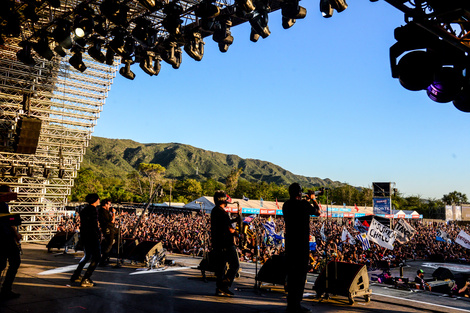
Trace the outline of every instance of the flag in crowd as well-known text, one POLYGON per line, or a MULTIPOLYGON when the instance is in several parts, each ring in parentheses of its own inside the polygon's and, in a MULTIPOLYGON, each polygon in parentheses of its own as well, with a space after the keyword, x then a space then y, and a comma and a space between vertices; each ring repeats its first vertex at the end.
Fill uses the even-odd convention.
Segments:
POLYGON ((263 207, 263 200, 264 199, 260 198, 260 207, 263 207))
POLYGON ((243 194, 242 199, 245 201, 249 201, 249 198, 244 195, 243 194))
POLYGON ((355 209, 357 213, 359 210, 359 209, 355 203, 354 206, 355 204, 355 209))
POLYGON ((316 251, 316 241, 315 236, 311 235, 309 237, 309 245, 310 251, 316 251))
POLYGON ((346 227, 343 226, 342 234, 341 236, 341 240, 350 244, 354 244, 356 243, 354 239, 351 234, 350 234, 346 228, 346 227))
POLYGON ((227 194, 226 193, 227 199, 227 200, 230 204, 231 203, 233 202, 231 197, 227 194))
POLYGON ((320 228, 320 233, 322 240, 322 241, 326 241, 327 239, 325 235, 324 228, 324 224, 323 222, 321 229, 320 228))
POLYGON ((253 220, 255 217, 254 215, 249 215, 251 216, 246 216, 243 221, 243 223, 248 224, 250 224, 253 220))
POLYGON ((444 230, 438 229, 436 233, 436 240, 438 241, 445 242, 449 242, 450 240, 447 233, 444 230))
POLYGON ((268 220, 264 225, 264 226, 266 230, 269 235, 271 234, 275 234, 275 223, 271 216, 270 216, 268 220))
POLYGON ((278 210, 280 209, 279 206, 277 198, 276 199, 276 206, 278 210))
POLYGON ((403 244, 406 243, 411 240, 411 238, 415 235, 416 231, 414 228, 403 219, 399 219, 394 229, 396 235, 396 239, 399 243, 403 244))
POLYGON ((360 233, 366 233, 368 230, 368 228, 367 228, 357 219, 356 218, 354 228, 360 233))
POLYGON ((367 237, 367 233, 360 233, 356 235, 356 238, 361 242, 363 250, 366 251, 369 249, 370 249, 370 243, 367 237))
POLYGON ((382 224, 373 218, 367 234, 369 239, 377 244, 390 250, 393 250, 393 246, 396 236, 394 231, 388 227, 382 224))
POLYGON ((470 249, 470 235, 469 235, 463 230, 461 230, 457 236, 455 240, 455 244, 456 243, 467 249, 470 249))

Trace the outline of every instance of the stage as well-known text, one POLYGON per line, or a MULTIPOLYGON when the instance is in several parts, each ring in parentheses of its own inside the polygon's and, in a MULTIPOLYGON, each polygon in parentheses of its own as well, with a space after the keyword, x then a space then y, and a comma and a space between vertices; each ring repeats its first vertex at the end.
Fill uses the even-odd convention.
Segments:
MULTIPOLYGON (((284 312, 286 301, 282 286, 278 286, 269 291, 265 285, 260 294, 248 289, 254 285, 255 264, 242 263, 241 277, 235 280, 235 296, 230 298, 214 296, 215 282, 210 275, 207 284, 202 280, 200 271, 195 268, 200 263, 200 258, 173 254, 167 254, 167 259, 174 261, 174 265, 168 266, 166 270, 146 270, 140 266, 128 264, 116 269, 112 265, 105 267, 98 267, 92 278, 97 285, 91 288, 83 288, 70 285, 69 279, 83 252, 74 253, 71 249, 67 254, 54 250, 48 254, 45 244, 25 243, 23 249, 22 263, 12 290, 21 294, 21 298, 0 303, 0 312, 10 313, 17 312, 49 313, 60 312, 108 312, 112 313, 131 312, 163 312, 167 313, 190 312, 222 312, 226 313, 257 312, 284 312)), ((311 287, 317 276, 309 275, 306 287, 304 305, 316 312, 470 312, 470 299, 456 299, 431 292, 398 290, 387 286, 371 283, 371 288, 373 292, 371 302, 367 303, 358 297, 354 305, 350 306, 347 298, 339 296, 333 297, 328 301, 315 299, 315 293, 311 287)), ((417 269, 422 268, 426 273, 425 278, 430 278, 434 270, 432 262, 410 262, 404 269, 405 275, 413 281, 417 269)), ((392 276, 398 276, 398 269, 392 269, 392 276)))

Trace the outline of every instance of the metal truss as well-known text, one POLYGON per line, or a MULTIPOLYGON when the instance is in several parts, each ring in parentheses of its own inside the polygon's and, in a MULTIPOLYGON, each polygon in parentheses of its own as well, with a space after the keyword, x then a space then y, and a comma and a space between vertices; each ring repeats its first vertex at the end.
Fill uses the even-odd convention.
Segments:
POLYGON ((8 184, 18 195, 18 199, 10 204, 11 213, 20 213, 23 221, 19 229, 25 241, 47 240, 52 236, 63 213, 75 178, 95 125, 110 89, 117 67, 100 64, 88 57, 83 58, 88 69, 85 73, 77 72, 68 62, 68 58, 55 58, 49 61, 37 57, 35 66, 28 66, 16 60, 16 52, 20 50, 18 38, 7 38, 4 46, 0 46, 0 184, 8 184), (38 144, 35 154, 25 154, 15 153, 15 139, 18 134, 18 119, 27 115, 38 118, 42 121, 38 144), (30 105, 25 112, 24 94, 31 94, 30 105))
POLYGON ((458 48, 465 52, 470 53, 470 5, 466 4, 462 8, 464 1, 452 1, 426 0, 384 0, 388 3, 405 13, 405 20, 407 23, 412 21, 437 37, 458 48))

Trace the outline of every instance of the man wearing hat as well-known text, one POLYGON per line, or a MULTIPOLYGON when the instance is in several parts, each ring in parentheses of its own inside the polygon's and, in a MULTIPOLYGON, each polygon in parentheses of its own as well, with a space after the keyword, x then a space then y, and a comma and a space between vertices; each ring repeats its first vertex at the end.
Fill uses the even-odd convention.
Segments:
POLYGON ((101 259, 100 243, 101 239, 101 232, 98 223, 98 217, 97 208, 100 204, 99 196, 95 193, 87 195, 85 199, 88 205, 80 211, 80 239, 83 244, 85 252, 84 256, 80 261, 77 268, 70 279, 71 282, 81 282, 81 287, 92 287, 94 284, 91 278, 91 276, 101 259), (81 272, 85 265, 91 258, 91 262, 83 278, 80 277, 81 272))
POLYGON ((216 295, 225 296, 231 296, 234 294, 229 289, 239 269, 239 264, 238 255, 236 250, 234 238, 237 234, 232 225, 237 219, 232 220, 229 215, 225 210, 228 202, 226 192, 219 190, 214 193, 214 200, 215 206, 211 212, 211 235, 213 254, 216 279, 216 295), (227 271, 226 267, 227 262, 229 267, 227 271))
POLYGON ((431 287, 424 279, 424 272, 422 269, 418 269, 420 270, 417 270, 417 275, 415 278, 415 282, 418 288, 419 289, 423 290, 427 289, 430 291, 431 291, 431 287))

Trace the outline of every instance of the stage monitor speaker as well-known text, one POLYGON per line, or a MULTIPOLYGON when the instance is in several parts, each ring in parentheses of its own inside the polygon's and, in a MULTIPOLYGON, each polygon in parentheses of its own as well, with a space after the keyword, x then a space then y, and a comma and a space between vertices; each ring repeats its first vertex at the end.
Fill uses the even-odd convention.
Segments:
POLYGON ((35 154, 38 145, 42 122, 39 118, 29 117, 22 116, 19 120, 17 126, 17 131, 15 143, 15 152, 23 154, 35 154))
POLYGON ((389 182, 373 182, 373 193, 374 197, 390 197, 391 193, 391 183, 389 182))
POLYGON ((78 241, 78 233, 72 232, 57 232, 50 240, 46 246, 46 248, 47 246, 49 253, 52 248, 62 249, 67 247, 70 248, 76 247, 75 246, 78 241))
POLYGON ((130 257, 129 255, 128 259, 139 262, 144 262, 147 260, 147 256, 150 257, 154 255, 158 247, 157 244, 159 243, 152 241, 141 241, 130 253, 130 257))
POLYGON ((441 267, 439 267, 433 272, 432 277, 437 280, 445 280, 447 279, 454 280, 455 278, 454 274, 447 268, 441 267))
POLYGON ((372 292, 369 288, 369 278, 366 266, 361 264, 357 264, 331 261, 322 271, 315 281, 314 290, 316 290, 318 298, 325 293, 337 295, 347 296, 351 304, 354 303, 353 297, 364 296, 367 302, 370 301, 370 296, 372 292))
POLYGON ((286 269, 286 261, 285 256, 274 255, 266 261, 260 269, 257 277, 259 282, 263 282, 281 285, 285 285, 287 272, 286 269))

